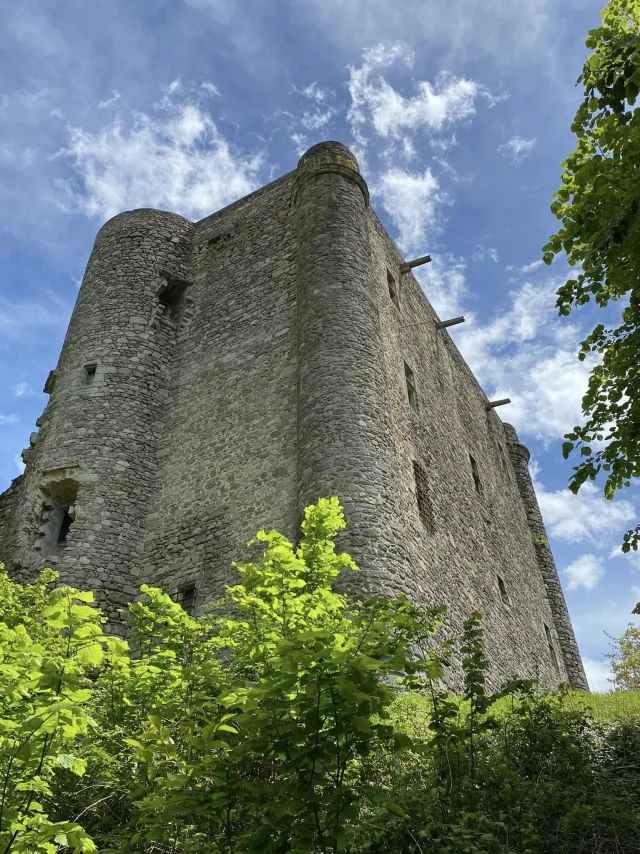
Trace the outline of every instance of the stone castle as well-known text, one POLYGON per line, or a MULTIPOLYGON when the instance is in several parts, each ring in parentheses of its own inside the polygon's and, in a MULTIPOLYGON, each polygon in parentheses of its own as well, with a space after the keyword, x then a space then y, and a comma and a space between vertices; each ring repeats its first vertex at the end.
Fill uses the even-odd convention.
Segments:
POLYGON ((449 631, 456 632, 473 609, 484 613, 490 684, 511 676, 536 676, 548 687, 566 681, 586 689, 586 678, 528 470, 528 452, 483 392, 421 288, 369 204, 368 188, 350 151, 338 142, 325 142, 310 148, 293 171, 195 224, 169 211, 139 209, 114 216, 98 232, 57 366, 47 378, 48 403, 24 453, 25 471, 0 498, 0 554, 13 578, 24 581, 49 564, 58 570, 62 581, 93 591, 113 622, 143 582, 160 585, 191 611, 235 581, 231 560, 246 559, 244 544, 260 527, 275 527, 295 539, 304 507, 322 496, 339 496, 349 528, 340 537, 340 549, 349 551, 362 569, 343 582, 357 596, 404 591, 418 604, 447 604, 449 631))

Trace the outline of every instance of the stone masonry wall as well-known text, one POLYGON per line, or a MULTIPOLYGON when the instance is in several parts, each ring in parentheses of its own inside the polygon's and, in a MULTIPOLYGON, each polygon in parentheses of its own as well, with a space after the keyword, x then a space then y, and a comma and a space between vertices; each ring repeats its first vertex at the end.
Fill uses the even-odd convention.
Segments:
POLYGON ((567 679, 584 688, 586 681, 528 472, 526 450, 495 412, 446 331, 436 329, 437 317, 413 275, 400 273, 401 256, 368 203, 368 190, 352 154, 340 143, 324 143, 309 150, 295 171, 194 225, 173 213, 145 210, 127 212, 109 221, 98 233, 55 374, 46 382, 51 398, 26 451, 27 470, 0 499, 0 555, 17 578, 27 578, 47 564, 58 568, 64 581, 93 589, 117 626, 117 608, 134 596, 142 581, 160 585, 175 595, 194 584, 198 606, 237 579, 230 562, 250 556, 244 545, 260 527, 276 527, 295 539, 304 505, 336 493, 345 506, 348 530, 340 535, 340 548, 350 551, 362 570, 345 576, 342 585, 355 594, 405 592, 422 605, 448 605, 447 632, 456 634, 472 609, 484 612, 491 685, 511 676, 536 676, 549 687, 567 679), (56 533, 64 512, 74 515, 66 542, 56 545, 56 533), (409 401, 406 370, 415 388, 416 400, 409 401), (390 298, 389 276, 398 296, 390 298))

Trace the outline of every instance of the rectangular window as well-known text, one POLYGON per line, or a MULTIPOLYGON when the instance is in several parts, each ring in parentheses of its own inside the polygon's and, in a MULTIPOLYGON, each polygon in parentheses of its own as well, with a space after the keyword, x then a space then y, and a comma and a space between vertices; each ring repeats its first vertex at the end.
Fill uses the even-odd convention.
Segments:
POLYGON ((557 655, 554 647, 551 632, 549 627, 545 623, 544 625, 545 633, 548 644, 551 661, 556 673, 559 673, 559 667, 557 655))
POLYGON ((482 484, 480 478, 477 464, 475 460, 471 454, 469 454, 469 459, 473 478, 476 491, 479 495, 483 494, 482 484))
POLYGON ((84 370, 85 371, 84 378, 84 385, 90 385, 94 382, 96 374, 97 367, 97 363, 92 363, 85 365, 84 370))
POLYGON ((394 278, 389 270, 387 270, 387 279, 389 294, 391 300, 394 305, 399 309, 399 298, 397 284, 394 278))
POLYGON ((418 410, 417 391, 414 374, 410 367, 409 367, 405 361, 404 367, 406 386, 409 403, 412 409, 417 412, 418 410))
POLYGON ((64 508, 57 536, 57 547, 60 548, 66 545, 70 528, 73 523, 73 519, 69 512, 69 508, 64 508))
POLYGON ((504 449, 500 443, 498 443, 498 448, 502 467, 504 471, 507 471, 507 462, 505 453, 504 449))
POLYGON ((510 600, 509 597, 504 580, 498 575, 497 577, 498 585, 501 597, 504 604, 510 604, 510 600))
POLYGON ((416 495, 416 501, 420 518, 424 526, 430 534, 434 529, 434 515, 429 495, 427 475, 425 468, 418 461, 413 461, 413 467, 416 495))
POLYGON ((179 590, 178 595, 178 602, 186 613, 192 617, 195 607, 196 591, 195 584, 189 584, 179 590))

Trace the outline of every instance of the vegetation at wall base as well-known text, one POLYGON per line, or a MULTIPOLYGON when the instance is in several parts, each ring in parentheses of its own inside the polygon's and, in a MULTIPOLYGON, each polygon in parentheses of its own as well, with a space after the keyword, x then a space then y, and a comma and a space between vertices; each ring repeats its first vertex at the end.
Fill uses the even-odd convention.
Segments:
POLYGON ((481 614, 471 613, 458 640, 465 685, 459 697, 444 690, 443 679, 454 644, 438 640, 444 609, 419 610, 403 597, 355 602, 331 588, 340 572, 357 570, 350 557, 335 551, 335 536, 345 526, 341 507, 334 497, 306 509, 302 540, 297 548, 276 531, 257 533, 255 561, 236 565, 241 580, 204 616, 194 619, 159 589, 142 587, 140 600, 129 606, 130 635, 126 641, 102 633, 103 620, 90 594, 52 586, 56 575, 49 570, 32 586, 21 587, 0 574, 0 854, 43 854, 140 852, 337 854, 457 852, 515 854, 640 852, 640 726, 638 714, 593 713, 585 709, 589 699, 568 691, 544 695, 530 682, 517 680, 490 694, 486 688, 481 614))
MULTIPOLYGON (((608 499, 640 475, 640 373, 638 362, 640 331, 640 112, 636 104, 640 89, 640 0, 609 0, 601 14, 601 26, 589 32, 585 45, 591 52, 577 81, 584 87, 584 96, 571 128, 577 139, 576 146, 562 165, 561 185, 550 208, 562 225, 543 249, 545 263, 551 264, 555 256, 565 253, 568 264, 578 272, 558 289, 557 307, 562 315, 568 315, 577 307, 593 301, 614 319, 610 328, 599 322, 582 343, 579 359, 594 358, 582 407, 585 423, 574 427, 566 436, 563 448, 565 458, 576 451, 580 455, 569 486, 576 494, 584 482, 605 473, 604 494, 608 499)), ((640 525, 625 534, 621 550, 637 549, 640 539, 640 525)))

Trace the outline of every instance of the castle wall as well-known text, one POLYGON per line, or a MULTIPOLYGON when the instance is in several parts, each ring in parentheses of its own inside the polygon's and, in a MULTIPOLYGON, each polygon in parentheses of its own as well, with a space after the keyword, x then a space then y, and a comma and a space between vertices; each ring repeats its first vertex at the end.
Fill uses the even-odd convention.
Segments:
POLYGON ((0 499, 0 554, 19 580, 50 564, 59 569, 63 581, 94 590, 114 621, 117 608, 132 598, 142 582, 158 584, 177 597, 194 585, 197 606, 238 580, 230 562, 257 554, 243 546, 259 528, 276 527, 295 540, 303 507, 322 496, 339 495, 349 527, 340 536, 339 548, 350 551, 362 570, 344 577, 343 587, 356 594, 405 592, 420 605, 448 605, 448 633, 457 635, 471 610, 484 613, 490 684, 496 686, 509 676, 537 676, 549 687, 567 679, 585 688, 584 674, 528 472, 526 451, 489 403, 446 330, 436 329, 437 317, 412 273, 400 274, 401 255, 368 204, 368 192, 352 154, 339 143, 324 143, 308 151, 295 171, 194 225, 174 214, 143 209, 110 219, 97 236, 55 374, 47 383, 51 399, 30 442, 25 473, 0 499), (63 544, 55 540, 66 523, 69 532, 63 544), (407 370, 417 399, 408 399, 407 370), (390 298, 389 275, 398 297, 390 298))
POLYGON ((409 564, 415 587, 414 598, 426 604, 444 603, 448 606, 447 629, 456 635, 472 609, 484 613, 489 680, 496 686, 507 676, 538 676, 543 684, 552 685, 570 678, 582 688, 586 684, 573 637, 557 630, 533 539, 541 531, 532 531, 520 495, 502 422, 494 409, 487 410, 488 400, 446 330, 436 330, 437 316, 413 275, 398 272, 403 259, 374 213, 369 216, 375 265, 373 283, 378 297, 398 477, 397 485, 410 553, 409 564), (413 460, 424 466, 432 525, 426 527, 418 512, 413 460), (403 363, 412 369, 417 392, 417 413, 409 404, 403 363), (390 272, 399 290, 399 308, 390 299, 387 277, 390 272), (573 670, 568 670, 559 652, 566 642, 572 650, 573 670), (504 603, 497 576, 501 576, 510 603, 504 603), (550 652, 545 625, 549 628, 557 656, 550 652), (476 486, 470 456, 476 462, 480 491, 476 486))
POLYGON ((225 584, 238 581, 230 562, 250 555, 243 547, 259 527, 276 527, 294 537, 297 524, 296 493, 296 259, 290 212, 291 176, 287 176, 196 224, 189 296, 193 302, 191 325, 175 346, 162 430, 163 444, 147 526, 143 566, 145 577, 173 592, 186 584, 196 583, 199 602, 223 591, 225 584))

